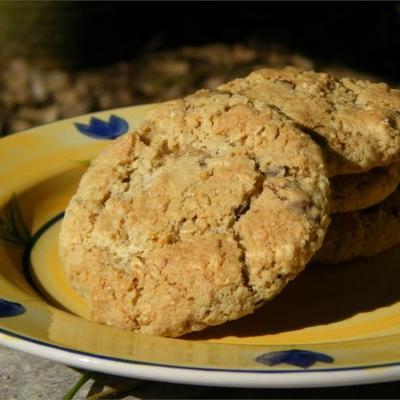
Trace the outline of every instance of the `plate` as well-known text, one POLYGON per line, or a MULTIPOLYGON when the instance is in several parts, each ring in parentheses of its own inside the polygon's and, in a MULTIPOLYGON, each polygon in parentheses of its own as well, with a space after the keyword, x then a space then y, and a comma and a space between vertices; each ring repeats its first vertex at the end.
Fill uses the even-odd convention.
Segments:
POLYGON ((0 215, 0 344, 76 367, 124 376, 172 382, 222 386, 255 387, 306 387, 346 385, 397 380, 400 374, 400 248, 395 248, 374 258, 335 265, 311 265, 275 299, 250 316, 177 339, 145 336, 88 321, 88 306, 67 284, 57 256, 57 238, 64 210, 90 160, 110 141, 138 125, 151 105, 147 105, 91 114, 38 127, 0 140, 0 215))

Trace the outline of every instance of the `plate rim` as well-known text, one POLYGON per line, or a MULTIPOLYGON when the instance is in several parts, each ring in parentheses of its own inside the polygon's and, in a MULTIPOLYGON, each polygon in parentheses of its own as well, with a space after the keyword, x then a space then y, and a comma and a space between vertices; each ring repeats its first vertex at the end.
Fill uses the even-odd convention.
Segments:
POLYGON ((307 388, 345 386, 389 382, 398 380, 400 375, 400 364, 359 367, 324 369, 283 370, 236 370, 214 369, 156 364, 121 359, 73 350, 50 344, 9 332, 0 327, 0 345, 43 358, 71 366, 125 377, 166 382, 207 386, 258 388, 307 388), (5 340, 2 336, 11 337, 12 341, 5 340), (43 355, 43 349, 46 349, 46 356, 43 355))

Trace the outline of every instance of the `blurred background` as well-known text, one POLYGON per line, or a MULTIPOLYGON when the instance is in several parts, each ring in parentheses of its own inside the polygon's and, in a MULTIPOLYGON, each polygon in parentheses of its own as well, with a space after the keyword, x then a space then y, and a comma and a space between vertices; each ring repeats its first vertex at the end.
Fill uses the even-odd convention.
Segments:
POLYGON ((165 100, 182 96, 202 87, 212 88, 229 79, 245 75, 254 69, 266 66, 279 67, 289 65, 329 72, 337 76, 346 76, 377 81, 384 80, 394 86, 399 86, 400 2, 363 3, 233 2, 176 3, 168 2, 35 2, 0 1, 0 135, 4 135, 47 122, 104 109, 165 100))

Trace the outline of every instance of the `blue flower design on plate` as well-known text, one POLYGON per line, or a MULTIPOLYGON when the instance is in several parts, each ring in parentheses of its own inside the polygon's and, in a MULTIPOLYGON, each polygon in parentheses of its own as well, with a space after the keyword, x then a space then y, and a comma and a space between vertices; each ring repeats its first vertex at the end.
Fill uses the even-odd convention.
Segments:
POLYGON ((306 369, 313 365, 317 362, 330 363, 334 362, 333 357, 323 353, 305 350, 301 350, 293 349, 294 350, 281 351, 266 353, 262 354, 256 358, 256 362, 266 365, 270 366, 274 366, 280 364, 287 364, 296 366, 302 368, 306 369))
POLYGON ((74 123, 78 131, 92 138, 97 139, 115 139, 128 131, 129 127, 128 122, 124 119, 115 115, 111 115, 108 121, 104 121, 95 117, 91 118, 88 125, 80 123, 74 123))
POLYGON ((26 311, 24 307, 21 304, 8 301, 0 298, 0 318, 7 317, 17 316, 22 314, 26 311))

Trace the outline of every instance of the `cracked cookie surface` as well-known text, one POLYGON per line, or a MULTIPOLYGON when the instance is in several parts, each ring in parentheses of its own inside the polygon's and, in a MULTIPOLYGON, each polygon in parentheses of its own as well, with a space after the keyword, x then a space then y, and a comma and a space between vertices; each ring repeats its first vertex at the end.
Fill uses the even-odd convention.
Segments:
POLYGON ((385 167, 378 167, 366 172, 358 174, 343 175, 335 176, 330 179, 331 185, 331 213, 339 213, 360 210, 367 208, 382 201, 395 191, 400 183, 400 163, 397 162, 385 167))
POLYGON ((323 245, 314 257, 313 261, 324 263, 337 263, 353 259, 359 257, 370 257, 380 253, 400 243, 400 192, 398 188, 397 190, 381 203, 367 209, 358 211, 336 214, 332 216, 332 221, 327 234, 323 245))
POLYGON ((229 82, 220 86, 220 90, 243 94, 252 99, 261 100, 273 106, 292 119, 305 131, 315 138, 324 150, 327 163, 329 176, 358 173, 380 166, 384 166, 400 159, 400 91, 389 87, 382 83, 378 84, 365 81, 358 81, 348 78, 337 79, 327 74, 301 70, 293 67, 289 67, 282 69, 263 69, 253 72, 249 76, 229 82))
POLYGON ((151 112, 142 126, 112 143, 94 160, 82 179, 77 192, 68 206, 60 235, 60 255, 71 285, 86 298, 91 306, 94 320, 111 325, 147 334, 177 336, 235 319, 250 313, 263 302, 273 297, 302 270, 321 245, 329 222, 329 183, 321 150, 310 138, 270 107, 250 101, 244 96, 205 91, 200 91, 194 95, 161 105, 151 112))

